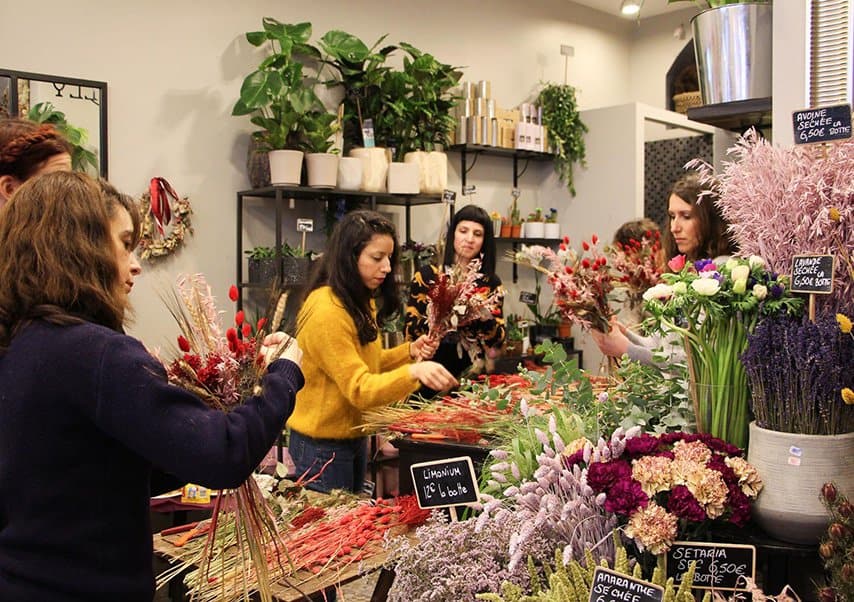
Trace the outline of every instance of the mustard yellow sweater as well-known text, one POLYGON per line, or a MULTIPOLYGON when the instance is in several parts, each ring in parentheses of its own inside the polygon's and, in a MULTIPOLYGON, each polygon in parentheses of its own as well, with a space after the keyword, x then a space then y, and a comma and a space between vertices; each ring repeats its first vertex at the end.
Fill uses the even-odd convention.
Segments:
POLYGON ((353 428, 362 423, 362 410, 389 404, 408 396, 418 388, 418 381, 409 376, 409 342, 385 351, 380 338, 365 345, 360 345, 354 321, 328 285, 311 291, 299 313, 297 341, 303 353, 301 365, 306 384, 297 394, 295 408, 287 423, 288 427, 310 437, 330 439, 346 439, 364 436, 364 431, 353 428))

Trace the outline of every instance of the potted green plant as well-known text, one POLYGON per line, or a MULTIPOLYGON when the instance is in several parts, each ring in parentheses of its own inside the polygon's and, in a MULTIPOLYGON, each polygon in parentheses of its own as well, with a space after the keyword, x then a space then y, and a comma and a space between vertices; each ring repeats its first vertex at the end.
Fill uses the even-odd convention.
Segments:
POLYGON ((370 48, 358 37, 340 30, 333 30, 323 34, 318 43, 323 52, 322 62, 337 71, 338 76, 326 82, 332 86, 341 86, 343 90, 343 102, 342 129, 345 154, 360 159, 362 168, 362 190, 376 192, 385 190, 388 162, 385 148, 374 146, 373 133, 375 126, 368 127, 369 121, 381 120, 384 113, 384 99, 382 93, 383 81, 392 68, 386 65, 386 57, 395 50, 397 46, 387 46, 376 50, 387 36, 383 36, 370 48))
POLYGON ((267 285, 273 282, 278 276, 278 271, 279 265, 274 248, 267 246, 257 246, 244 252, 248 257, 248 282, 255 284, 262 284, 267 285))
POLYGON ((558 216, 556 208, 550 208, 549 213, 545 215, 544 236, 547 239, 560 239, 560 225, 557 221, 558 216))
POLYGON ((88 133, 84 128, 76 127, 68 122, 65 113, 55 108, 51 102, 41 102, 31 107, 27 115, 28 119, 37 123, 53 124, 72 146, 71 158, 72 162, 72 170, 81 171, 97 175, 98 171, 98 160, 94 151, 87 147, 88 133))
POLYGON ((525 223, 525 237, 535 239, 544 239, 545 219, 542 208, 536 208, 533 212, 529 213, 525 223))
POLYGON ((312 30, 310 23, 284 24, 270 16, 262 19, 263 31, 247 32, 246 39, 254 46, 268 46, 268 53, 253 72, 246 76, 241 86, 239 97, 232 110, 234 116, 251 115, 251 123, 262 128, 251 135, 259 150, 268 152, 270 158, 272 184, 300 185, 302 158, 306 142, 305 132, 309 130, 318 132, 329 119, 314 89, 314 80, 308 86, 304 81, 304 62, 319 59, 320 52, 309 43, 312 30))
POLYGON ((522 354, 522 343, 524 334, 519 324, 521 318, 516 314, 507 314, 505 319, 506 337, 506 341, 504 353, 508 356, 517 356, 522 354))
POLYGON ((581 120, 576 98, 575 88, 567 84, 548 83, 543 85, 538 95, 537 104, 542 107, 543 117, 543 124, 547 129, 551 149, 554 153, 555 170, 568 189, 571 195, 575 196, 573 176, 573 168, 576 163, 585 165, 585 149, 584 134, 589 130, 581 120))
POLYGON ((314 253, 305 249, 300 246, 292 246, 285 242, 281 246, 282 280, 283 286, 294 286, 303 284, 306 282, 312 263, 314 253))
POLYGON ((772 50, 772 3, 768 0, 668 0, 668 3, 691 1, 703 10, 691 20, 701 96, 703 104, 716 104, 771 96, 772 50))
POLYGON ((316 110, 307 114, 303 124, 303 141, 302 145, 305 151, 308 185, 317 188, 336 188, 338 177, 339 152, 337 148, 333 148, 335 133, 339 130, 340 124, 337 116, 326 111, 316 110))

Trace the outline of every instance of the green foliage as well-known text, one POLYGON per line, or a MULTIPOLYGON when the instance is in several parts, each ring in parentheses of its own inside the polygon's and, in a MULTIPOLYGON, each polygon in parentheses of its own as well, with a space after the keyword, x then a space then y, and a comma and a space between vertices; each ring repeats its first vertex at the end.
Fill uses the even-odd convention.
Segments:
POLYGON ((65 137, 72 147, 71 157, 72 161, 72 169, 76 171, 89 172, 97 174, 98 170, 98 159, 94 151, 87 147, 88 133, 84 128, 75 127, 67 121, 66 115, 49 102, 42 102, 31 107, 27 115, 28 119, 37 123, 46 123, 54 125, 59 132, 65 137))
POLYGON ((548 135, 555 148, 555 170, 566 185, 570 193, 575 197, 575 190, 573 182, 573 167, 576 162, 585 165, 585 149, 584 134, 589 130, 581 120, 577 105, 575 88, 569 85, 544 84, 538 96, 537 102, 543 109, 543 123, 548 129, 548 135))
POLYGON ((327 111, 314 90, 317 80, 316 76, 307 76, 303 71, 308 62, 320 60, 320 51, 308 42, 312 32, 311 23, 283 24, 270 16, 262 19, 263 31, 247 32, 246 39, 254 46, 268 45, 269 51, 257 68, 244 79, 238 100, 231 111, 234 116, 251 115, 251 122, 262 129, 252 134, 263 149, 274 150, 287 148, 309 152, 327 152, 331 146, 330 138, 336 130, 336 117, 327 111))
POLYGON ((253 248, 243 252, 251 259, 258 260, 262 259, 266 259, 275 257, 275 250, 273 247, 261 246, 257 246, 253 248))

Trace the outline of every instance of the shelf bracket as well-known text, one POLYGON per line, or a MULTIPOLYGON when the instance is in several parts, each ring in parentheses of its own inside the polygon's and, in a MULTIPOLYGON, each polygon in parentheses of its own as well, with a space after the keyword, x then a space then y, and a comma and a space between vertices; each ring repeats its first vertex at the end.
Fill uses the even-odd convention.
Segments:
POLYGON ((528 168, 530 163, 530 159, 526 158, 524 166, 521 172, 517 172, 517 163, 514 157, 514 187, 518 186, 518 180, 524 175, 528 168))

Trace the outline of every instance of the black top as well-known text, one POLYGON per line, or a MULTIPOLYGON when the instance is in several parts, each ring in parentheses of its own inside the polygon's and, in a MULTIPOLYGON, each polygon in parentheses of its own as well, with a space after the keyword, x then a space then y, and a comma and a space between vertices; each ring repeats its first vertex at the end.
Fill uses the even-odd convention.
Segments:
POLYGON ((196 397, 166 381, 164 369, 137 340, 92 323, 62 327, 36 322, 16 336, 0 364, 0 600, 44 602, 72 600, 149 601, 153 598, 152 543, 149 521, 149 480, 153 464, 183 481, 199 483, 214 489, 236 487, 247 478, 273 444, 293 406, 296 391, 304 385, 298 365, 282 359, 271 364, 263 383, 263 393, 227 414, 209 408, 196 397))

